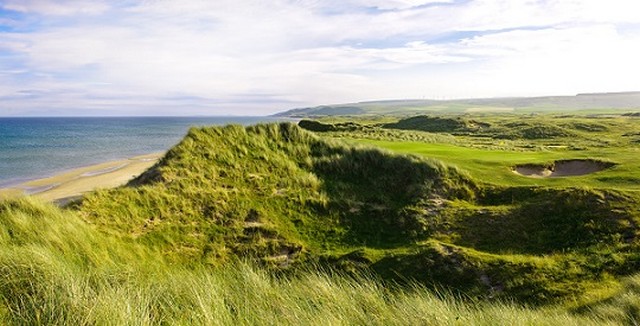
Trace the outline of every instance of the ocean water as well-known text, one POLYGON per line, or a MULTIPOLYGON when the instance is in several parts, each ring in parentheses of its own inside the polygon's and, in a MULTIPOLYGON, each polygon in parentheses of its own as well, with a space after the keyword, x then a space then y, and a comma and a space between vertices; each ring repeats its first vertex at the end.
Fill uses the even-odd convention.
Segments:
POLYGON ((279 121, 273 118, 263 117, 100 117, 46 118, 0 118, 0 188, 17 184, 26 181, 51 176, 64 171, 84 166, 167 150, 180 141, 191 126, 223 125, 232 123, 246 125, 264 122, 279 121))

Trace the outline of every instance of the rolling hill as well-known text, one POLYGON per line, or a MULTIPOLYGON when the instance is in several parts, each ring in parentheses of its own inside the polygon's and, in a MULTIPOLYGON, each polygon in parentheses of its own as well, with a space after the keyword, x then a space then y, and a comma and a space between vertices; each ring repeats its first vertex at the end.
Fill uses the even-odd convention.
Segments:
POLYGON ((251 257, 271 268, 295 268, 311 262, 347 271, 370 270, 386 279, 409 280, 446 287, 474 296, 510 297, 532 303, 543 303, 580 295, 597 285, 599 280, 629 273, 639 267, 638 253, 632 249, 638 245, 638 199, 636 194, 602 189, 587 189, 496 186, 474 180, 465 172, 437 161, 413 156, 393 154, 376 149, 343 144, 318 137, 295 125, 286 123, 245 127, 235 126, 194 129, 153 168, 123 188, 101 191, 86 197, 78 208, 86 219, 106 230, 113 230, 164 253, 165 257, 180 263, 199 262, 216 265, 235 257, 251 257))
POLYGON ((292 117, 296 118, 344 115, 411 115, 431 113, 469 113, 502 112, 530 113, 535 112, 617 110, 636 111, 640 110, 640 92, 619 92, 617 93, 587 93, 574 96, 517 97, 503 98, 490 98, 447 100, 403 100, 373 101, 343 104, 327 105, 305 108, 293 109, 273 115, 280 117, 292 117))
POLYGON ((262 125, 194 128, 153 167, 123 187, 96 191, 62 209, 29 198, 0 201, 0 319, 3 323, 14 324, 312 324, 320 318, 343 324, 392 324, 511 323, 584 325, 636 321, 640 260, 640 199, 637 192, 591 188, 495 185, 474 178, 464 171, 432 159, 347 144, 316 135, 290 123, 262 125), (571 306, 572 311, 553 308, 571 306))

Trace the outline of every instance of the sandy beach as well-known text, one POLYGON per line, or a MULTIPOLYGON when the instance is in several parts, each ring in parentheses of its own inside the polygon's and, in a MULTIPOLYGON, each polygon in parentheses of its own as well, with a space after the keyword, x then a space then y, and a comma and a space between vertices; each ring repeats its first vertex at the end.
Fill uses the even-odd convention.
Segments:
POLYGON ((154 164, 162 157, 164 153, 154 153, 134 157, 124 160, 112 161, 75 169, 50 177, 26 182, 21 184, 0 189, 0 199, 29 195, 41 198, 48 201, 64 202, 70 199, 76 198, 87 192, 101 188, 110 188, 122 185, 143 172, 154 164))

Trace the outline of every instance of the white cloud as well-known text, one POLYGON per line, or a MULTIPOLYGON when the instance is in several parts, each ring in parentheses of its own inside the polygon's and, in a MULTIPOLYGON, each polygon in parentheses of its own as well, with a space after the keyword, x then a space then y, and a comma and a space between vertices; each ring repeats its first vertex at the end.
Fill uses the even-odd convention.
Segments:
POLYGON ((620 35, 612 25, 596 25, 585 27, 555 28, 531 31, 513 31, 478 37, 463 41, 457 51, 463 54, 481 56, 483 62, 476 64, 474 71, 478 74, 476 78, 484 78, 484 85, 493 89, 503 89, 503 95, 517 95, 529 92, 538 95, 563 93, 568 94, 580 92, 633 90, 638 89, 637 76, 640 72, 640 67, 634 62, 640 54, 640 33, 630 37, 620 35))
POLYGON ((96 0, 4 0, 5 3, 0 5, 6 9, 16 11, 28 13, 35 13, 45 15, 63 16, 77 14, 98 14, 108 10, 109 8, 109 2, 96 0))
POLYGON ((453 2, 452 0, 380 0, 339 0, 337 1, 321 1, 323 6, 329 7, 333 7, 333 8, 342 6, 346 8, 352 7, 361 8, 376 8, 380 10, 396 10, 409 9, 431 4, 445 4, 453 2))
POLYGON ((479 0, 441 5, 442 1, 322 1, 302 0, 248 1, 160 0, 137 2, 77 1, 11 0, 2 5, 6 9, 41 15, 45 24, 34 26, 31 32, 0 32, 0 53, 8 54, 13 59, 0 65, 0 96, 10 97, 14 107, 67 106, 117 109, 122 106, 146 108, 178 106, 181 98, 199 113, 209 106, 212 114, 244 108, 253 112, 272 112, 294 106, 383 98, 438 96, 455 97, 517 95, 636 89, 634 76, 640 73, 636 60, 640 55, 640 18, 634 1, 569 1, 479 0), (241 101, 248 94, 257 94, 249 101, 241 101), (28 96, 20 90, 37 90, 28 96))

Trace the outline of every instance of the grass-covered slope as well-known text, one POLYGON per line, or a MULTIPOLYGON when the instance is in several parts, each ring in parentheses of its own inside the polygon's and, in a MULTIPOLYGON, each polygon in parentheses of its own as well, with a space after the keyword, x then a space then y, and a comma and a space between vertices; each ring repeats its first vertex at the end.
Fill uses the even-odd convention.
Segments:
POLYGON ((289 262, 295 257, 358 246, 388 247, 408 243, 420 233, 412 224, 420 224, 415 216, 407 216, 403 221, 397 218, 406 209, 434 196, 455 197, 473 196, 467 181, 460 173, 441 164, 406 156, 396 156, 371 149, 347 147, 322 140, 292 124, 273 124, 250 127, 230 126, 222 128, 192 129, 181 143, 169 151, 159 164, 133 182, 131 187, 102 191, 85 198, 80 209, 92 222, 134 237, 143 242, 164 248, 178 259, 203 259, 215 263, 231 254, 255 253, 265 259, 280 263, 289 262))
POLYGON ((373 278, 365 276, 347 277, 310 268, 293 277, 277 276, 263 269, 243 263, 234 262, 213 268, 200 265, 188 267, 163 260, 161 255, 138 244, 101 232, 72 212, 31 200, 0 201, 0 323, 6 325, 304 325, 330 324, 335 325, 442 325, 463 324, 467 325, 524 324, 547 325, 598 325, 632 323, 638 316, 638 278, 626 280, 625 291, 613 298, 569 311, 558 308, 529 309, 513 304, 466 301, 444 293, 438 295, 419 285, 406 289, 390 287, 373 278))
POLYGON ((413 130, 431 132, 442 132, 460 135, 472 135, 488 137, 500 139, 526 139, 530 140, 575 137, 579 135, 571 130, 576 129, 583 131, 604 131, 606 126, 596 123, 585 123, 560 126, 548 123, 542 119, 521 119, 518 121, 510 121, 505 123, 495 122, 492 124, 463 117, 442 117, 421 115, 402 119, 397 122, 384 124, 380 127, 390 129, 413 130))
POLYGON ((633 323, 638 316, 638 277, 622 278, 640 269, 638 241, 639 201, 633 192, 567 188, 492 186, 438 162, 417 157, 396 155, 370 148, 358 148, 320 138, 292 124, 271 124, 248 127, 234 126, 192 129, 182 142, 170 150, 158 164, 125 187, 93 193, 64 210, 27 199, 0 202, 0 323, 18 324, 312 324, 320 320, 336 324, 577 324, 633 323), (560 301, 571 305, 571 312, 548 306, 533 310, 518 307, 520 303, 548 303, 560 301), (254 261, 256 265, 238 264, 238 258, 254 261), (515 304, 505 305, 495 299, 515 300, 515 304), (450 290, 435 296, 428 289, 450 290))
POLYGON ((489 128, 490 124, 485 123, 462 117, 442 117, 421 115, 402 119, 397 122, 384 124, 380 127, 391 129, 414 130, 430 132, 446 132, 450 133, 461 132, 461 133, 475 131, 485 128, 489 128))
POLYGON ((162 252, 170 260, 182 263, 200 263, 216 265, 238 256, 255 258, 268 266, 279 268, 314 262, 353 271, 369 269, 386 278, 401 281, 412 280, 453 288, 474 296, 513 297, 529 302, 546 302, 579 295, 615 281, 614 277, 631 273, 638 267, 637 241, 638 205, 636 198, 627 194, 605 191, 572 189, 492 187, 475 181, 462 172, 438 162, 411 156, 394 155, 375 149, 350 147, 319 138, 292 124, 271 124, 257 126, 192 129, 182 142, 172 149, 159 164, 124 188, 101 191, 87 197, 78 208, 85 218, 105 231, 129 238, 162 252))

